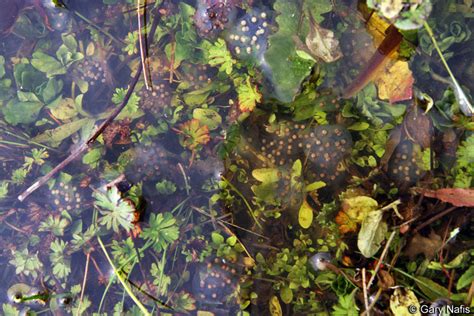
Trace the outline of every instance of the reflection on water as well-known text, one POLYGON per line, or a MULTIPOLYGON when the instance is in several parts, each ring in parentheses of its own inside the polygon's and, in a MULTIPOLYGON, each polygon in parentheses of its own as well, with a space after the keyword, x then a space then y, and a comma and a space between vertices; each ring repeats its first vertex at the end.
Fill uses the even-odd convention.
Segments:
MULTIPOLYGON (((427 116, 425 103, 402 98, 396 105, 383 101, 372 83, 351 100, 340 99, 338 94, 365 67, 380 40, 363 23, 356 2, 304 1, 147 1, 146 29, 156 28, 155 36, 144 41, 148 48, 146 66, 153 89, 147 90, 142 76, 122 113, 82 155, 21 203, 15 198, 39 177, 53 169, 92 134, 96 126, 127 97, 127 90, 141 64, 135 1, 67 1, 64 9, 47 0, 1 0, 0 27, 0 234, 0 300, 5 316, 29 310, 58 315, 98 313, 136 315, 145 313, 182 314, 207 311, 216 315, 243 315, 241 309, 259 315, 282 306, 285 314, 327 314, 341 297, 348 297, 360 282, 354 268, 371 266, 358 250, 355 235, 345 235, 333 221, 342 200, 358 195, 375 197, 381 206, 399 198, 411 206, 416 203, 409 189, 420 184, 470 187, 472 179, 465 175, 470 165, 456 166, 456 154, 468 122, 455 106, 455 95, 440 83, 435 106, 427 116), (300 45, 317 41, 311 29, 306 11, 328 30, 335 31, 345 58, 333 63, 322 63, 293 42, 292 36, 300 36, 300 45), (317 252, 334 256, 350 273, 313 271, 307 260, 317 252)), ((394 227, 423 215, 407 208, 386 220, 394 227)), ((430 60, 410 65, 416 77, 422 78, 430 60)), ((356 230, 361 220, 346 224, 356 230)), ((418 80, 419 87, 427 85, 427 80, 418 80)))

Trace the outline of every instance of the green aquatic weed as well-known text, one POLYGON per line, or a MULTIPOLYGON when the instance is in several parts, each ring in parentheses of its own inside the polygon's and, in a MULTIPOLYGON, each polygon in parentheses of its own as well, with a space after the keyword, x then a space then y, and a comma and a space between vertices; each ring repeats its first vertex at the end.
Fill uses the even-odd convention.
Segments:
POLYGON ((62 216, 57 216, 49 215, 47 219, 41 222, 40 226, 38 230, 41 231, 48 231, 52 233, 56 236, 63 236, 65 228, 69 225, 69 221, 65 218, 60 217, 62 216))
POLYGON ((129 200, 123 199, 117 188, 113 186, 105 192, 96 191, 93 195, 96 200, 95 204, 102 216, 99 220, 99 224, 104 225, 108 229, 112 228, 115 232, 119 232, 119 225, 126 230, 130 230, 133 226, 132 222, 134 217, 135 208, 129 200))
POLYGON ((52 242, 50 247, 51 251, 49 258, 52 264, 53 269, 52 271, 55 276, 61 279, 66 279, 71 272, 71 261, 69 256, 66 251, 67 247, 68 247, 68 243, 59 239, 57 239, 52 242))
POLYGON ((142 234, 142 238, 147 239, 153 244, 153 248, 158 252, 160 252, 168 247, 168 245, 178 239, 179 235, 179 228, 176 224, 176 220, 171 213, 167 212, 168 213, 151 214, 149 221, 149 227, 144 228, 142 234))
POLYGON ((28 252, 30 251, 26 248, 20 251, 13 251, 14 258, 8 262, 16 267, 16 274, 22 274, 26 276, 30 275, 34 278, 36 278, 43 267, 42 263, 38 257, 38 253, 32 254, 28 252))

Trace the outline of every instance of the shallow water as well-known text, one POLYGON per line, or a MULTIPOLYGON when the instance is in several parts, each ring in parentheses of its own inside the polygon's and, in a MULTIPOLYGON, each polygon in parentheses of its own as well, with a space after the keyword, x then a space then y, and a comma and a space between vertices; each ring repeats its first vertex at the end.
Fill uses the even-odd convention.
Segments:
MULTIPOLYGON (((472 188, 474 156, 469 152, 473 121, 462 113, 448 84, 437 77, 449 78, 424 31, 404 35, 408 38, 418 37, 417 42, 401 44, 412 56, 398 56, 403 65, 384 64, 380 74, 349 99, 340 97, 370 63, 386 29, 371 21, 366 28, 365 11, 352 1, 162 1, 147 3, 145 23, 155 36, 144 41, 148 60, 126 108, 88 149, 20 203, 17 196, 79 148, 122 101, 141 64, 135 4, 128 1, 66 1, 66 8, 56 8, 48 1, 28 2, 17 8, 16 21, 0 27, 0 213, 0 303, 6 316, 28 311, 56 315, 106 313, 141 315, 145 309, 154 314, 192 314, 205 311, 218 315, 278 315, 278 305, 285 315, 328 315, 346 296, 364 310, 362 292, 360 270, 373 270, 382 247, 369 256, 356 243, 363 212, 350 215, 350 200, 360 196, 376 200, 376 209, 400 199, 400 206, 377 223, 386 229, 383 246, 392 231, 398 233, 389 255, 396 270, 433 280, 445 288, 456 281, 437 272, 423 274, 421 261, 447 262, 465 252, 463 264, 456 267, 456 279, 468 269, 472 251, 472 204, 454 204, 464 216, 449 215, 425 228, 422 224, 452 206, 452 200, 424 198, 412 189, 472 188), (309 57, 307 35, 313 33, 308 13, 312 13, 315 23, 335 33, 339 48, 322 57, 309 57), (458 228, 457 245, 450 245, 447 253, 420 249, 420 238, 444 238, 458 228), (318 253, 331 253, 336 271, 315 271, 308 258, 318 253), (434 107, 425 115, 428 102, 419 100, 419 91, 434 99, 434 107), (119 283, 108 256, 125 279, 119 283), (411 227, 409 233, 400 232, 407 221, 411 227), (409 265, 416 257, 419 269, 409 265)), ((458 80, 467 94, 474 89, 469 15, 460 7, 451 12, 439 4, 430 15, 434 24, 452 17, 459 25, 435 28, 458 80)), ((373 311, 388 311, 395 284, 407 288, 420 285, 395 270, 397 283, 386 286, 373 311)), ((421 286, 416 292, 419 301, 428 305, 440 297, 428 295, 421 286)), ((469 295, 465 285, 456 292, 462 299, 450 298, 458 306, 469 295)), ((4 1, 6 8, 15 1, 4 1)))

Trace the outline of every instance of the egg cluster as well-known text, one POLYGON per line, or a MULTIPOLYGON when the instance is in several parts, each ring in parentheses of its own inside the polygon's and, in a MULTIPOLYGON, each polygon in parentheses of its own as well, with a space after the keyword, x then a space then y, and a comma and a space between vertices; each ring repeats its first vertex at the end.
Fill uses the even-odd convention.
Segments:
POLYGON ((239 280, 236 269, 231 267, 217 258, 211 263, 204 263, 198 264, 194 273, 192 284, 192 292, 197 300, 203 303, 212 304, 224 304, 227 302, 227 298, 236 290, 239 280))
POLYGON ((421 152, 420 147, 409 140, 405 140, 398 145, 390 159, 388 165, 388 176, 398 185, 402 187, 410 186, 416 184, 424 174, 424 172, 420 165, 421 157, 421 152))
POLYGON ((59 213, 65 211, 69 213, 73 212, 77 213, 81 211, 84 206, 84 202, 83 197, 80 191, 77 186, 68 183, 60 182, 55 185, 51 191, 53 206, 59 213))
POLYGON ((162 80, 161 82, 154 83, 151 90, 149 90, 144 87, 137 93, 140 98, 139 108, 143 110, 152 113, 156 117, 160 116, 164 108, 170 105, 172 97, 172 90, 169 83, 162 80))
POLYGON ((245 59, 248 58, 254 58, 258 61, 261 61, 267 48, 267 40, 270 33, 270 26, 269 13, 255 9, 237 21, 235 27, 230 32, 227 37, 227 40, 230 47, 235 56, 245 59))
POLYGON ((235 19, 236 12, 236 8, 241 4, 242 0, 198 0, 196 12, 193 19, 199 33, 203 36, 212 36, 219 33, 229 24, 235 19))
POLYGON ((107 78, 108 74, 106 73, 106 69, 104 69, 104 65, 99 61, 87 57, 77 65, 73 71, 74 75, 79 79, 86 82, 91 86, 98 85, 102 85, 106 84, 108 80, 107 78))
POLYGON ((156 143, 153 143, 149 145, 136 147, 130 150, 128 158, 131 162, 126 173, 127 179, 133 182, 156 180, 160 179, 163 175, 174 172, 171 154, 164 148, 156 143))
POLYGON ((289 168, 293 164, 295 160, 300 159, 304 166, 304 175, 306 180, 311 181, 315 181, 319 180, 329 183, 339 180, 342 176, 341 164, 343 160, 350 152, 352 144, 352 139, 350 134, 344 127, 337 125, 322 125, 312 126, 302 123, 281 122, 278 127, 272 131, 268 129, 258 137, 258 139, 247 138, 247 141, 255 147, 258 154, 265 158, 263 164, 264 168, 280 167, 289 168))
POLYGON ((213 68, 211 68, 207 65, 186 63, 182 63, 180 69, 183 74, 182 82, 184 82, 187 89, 200 89, 206 86, 211 83, 212 79, 216 74, 213 68))

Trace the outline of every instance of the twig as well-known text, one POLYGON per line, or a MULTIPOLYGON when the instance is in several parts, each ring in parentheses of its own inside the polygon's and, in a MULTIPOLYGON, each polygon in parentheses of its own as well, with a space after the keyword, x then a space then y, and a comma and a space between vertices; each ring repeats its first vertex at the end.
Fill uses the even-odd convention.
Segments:
MULTIPOLYGON (((145 47, 146 43, 146 39, 143 38, 142 28, 141 13, 141 1, 137 0, 137 15, 138 23, 139 43, 140 55, 145 86, 147 90, 151 90, 149 83, 149 75, 147 70, 146 57, 146 52, 145 47)), ((144 0, 144 12, 145 13, 146 4, 146 0, 144 0)), ((146 15, 144 14, 144 19, 146 15)))
POLYGON ((123 41, 116 38, 111 34, 107 31, 102 28, 86 17, 77 11, 73 10, 73 13, 81 19, 87 23, 101 33, 110 38, 110 39, 118 44, 125 46, 125 44, 123 41))
POLYGON ((76 315, 79 316, 80 311, 83 300, 87 279, 88 272, 90 259, 90 252, 88 252, 86 256, 86 262, 84 274, 84 277, 81 290, 80 299, 78 306, 77 313, 76 315))
POLYGON ((459 207, 453 206, 437 214, 426 221, 425 221, 416 227, 413 231, 415 233, 427 226, 431 224, 435 221, 446 215, 454 210, 458 208, 459 207))
POLYGON ((185 189, 188 196, 189 196, 190 190, 189 192, 190 188, 190 187, 188 183, 187 176, 183 167, 181 163, 178 163, 178 166, 183 176, 185 183, 185 189))
MULTIPOLYGON (((130 84, 126 94, 122 102, 97 129, 88 139, 86 142, 81 145, 64 160, 58 165, 28 188, 18 196, 19 201, 24 201, 28 196, 44 184, 51 178, 60 171, 65 168, 68 164, 79 156, 89 148, 103 132, 108 125, 117 117, 127 104, 141 75, 142 68, 138 68, 136 73, 130 84)), ((157 20, 155 17, 154 23, 150 31, 149 36, 152 39, 157 26, 157 20)))
POLYGON ((366 275, 366 270, 364 267, 362 270, 362 283, 364 300, 366 315, 369 316, 370 316, 369 309, 368 299, 367 292, 366 275))
POLYGON ((390 245, 396 233, 396 231, 392 231, 392 232, 388 240, 380 257, 375 268, 374 272, 369 280, 367 287, 369 290, 375 278, 388 251, 390 245))

